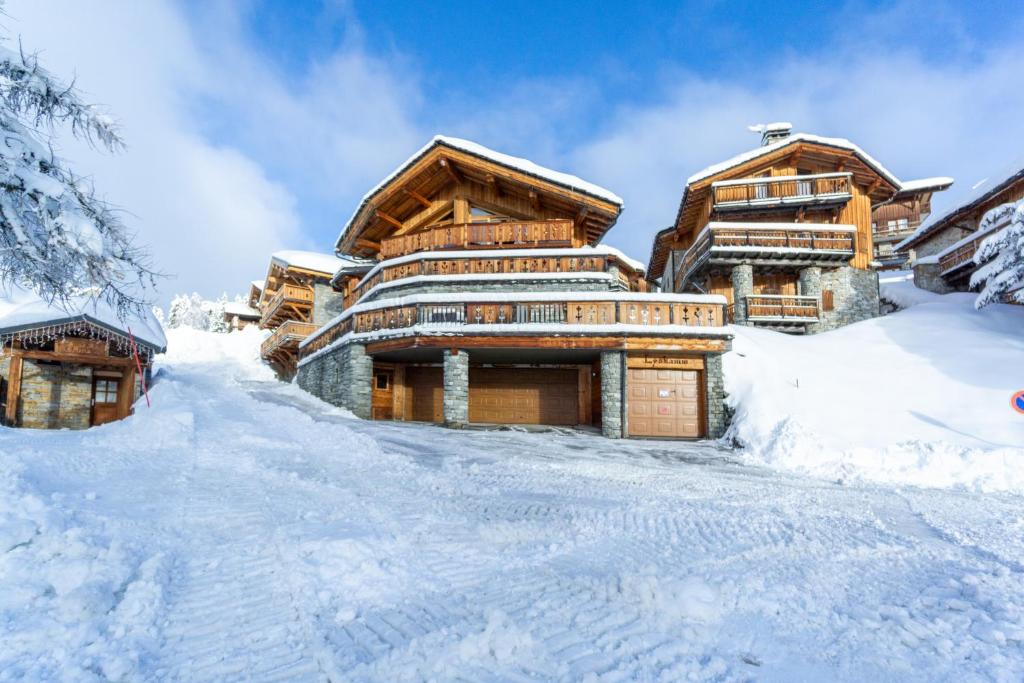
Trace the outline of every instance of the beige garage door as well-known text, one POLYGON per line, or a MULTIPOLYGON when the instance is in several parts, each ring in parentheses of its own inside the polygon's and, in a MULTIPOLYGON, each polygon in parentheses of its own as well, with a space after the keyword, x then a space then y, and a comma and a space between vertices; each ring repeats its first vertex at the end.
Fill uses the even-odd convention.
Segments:
POLYGON ((438 367, 406 367, 405 372, 406 396, 405 420, 439 423, 443 421, 443 381, 442 369, 438 367))
POLYGON ((532 368, 528 369, 471 368, 469 387, 469 421, 476 423, 574 425, 578 422, 577 370, 532 368))
POLYGON ((628 431, 630 436, 669 437, 685 437, 696 438, 702 436, 700 413, 701 391, 701 370, 628 369, 628 431))

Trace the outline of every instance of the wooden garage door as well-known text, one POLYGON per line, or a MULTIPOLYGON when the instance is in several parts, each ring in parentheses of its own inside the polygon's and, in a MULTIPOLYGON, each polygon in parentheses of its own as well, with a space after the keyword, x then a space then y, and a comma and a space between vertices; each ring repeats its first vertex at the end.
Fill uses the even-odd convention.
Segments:
POLYGON ((577 385, 579 373, 577 369, 471 368, 469 394, 469 421, 476 423, 574 425, 578 422, 578 408, 577 385))
POLYGON ((701 387, 701 371, 691 370, 628 369, 628 431, 630 436, 673 437, 701 437, 702 433, 700 415, 701 387))
POLYGON ((405 420, 441 423, 443 420, 443 379, 442 368, 436 367, 407 367, 405 371, 406 399, 405 420))

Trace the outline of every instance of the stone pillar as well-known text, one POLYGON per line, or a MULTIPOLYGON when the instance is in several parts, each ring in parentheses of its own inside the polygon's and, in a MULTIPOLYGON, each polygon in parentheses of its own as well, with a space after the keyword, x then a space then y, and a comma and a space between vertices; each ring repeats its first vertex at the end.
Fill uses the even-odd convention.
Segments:
POLYGON ((820 322, 816 324, 808 324, 805 330, 809 333, 814 333, 822 330, 824 319, 827 313, 821 308, 822 282, 822 269, 817 266, 811 266, 803 268, 799 272, 798 278, 799 288, 799 294, 806 296, 814 296, 818 298, 818 315, 820 322))
POLYGON ((453 349, 444 351, 443 366, 443 410, 445 427, 460 428, 465 426, 469 421, 468 411, 469 389, 469 354, 464 350, 453 349))
POLYGON ((624 379, 623 374, 623 352, 613 351, 603 351, 601 355, 601 368, 600 385, 602 408, 602 434, 607 438, 620 438, 624 437, 623 410, 624 379))
POLYGON ((746 324, 746 297, 753 294, 753 269, 752 265, 746 264, 741 264, 733 267, 731 273, 731 278, 733 290, 734 315, 733 320, 734 324, 742 325, 746 324))
POLYGON ((725 433, 728 426, 728 416, 725 401, 726 395, 722 367, 722 356, 718 354, 708 354, 705 358, 705 373, 707 416, 707 437, 711 439, 721 438, 725 433))
POLYGON ((328 283, 317 282, 313 284, 314 294, 312 317, 312 323, 320 327, 339 315, 343 309, 343 294, 334 290, 328 283))
POLYGON ((343 405, 359 418, 366 419, 372 419, 372 400, 373 358, 365 354, 365 346, 357 343, 351 343, 342 348, 344 353, 339 358, 338 378, 342 384, 344 400, 343 405))

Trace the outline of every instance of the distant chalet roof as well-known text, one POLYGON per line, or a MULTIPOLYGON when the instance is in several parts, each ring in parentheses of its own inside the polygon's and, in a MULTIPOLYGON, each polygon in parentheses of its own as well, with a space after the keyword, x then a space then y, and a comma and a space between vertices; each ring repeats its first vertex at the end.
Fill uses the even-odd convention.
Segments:
POLYGON ((261 292, 265 287, 265 280, 261 279, 259 280, 252 280, 251 285, 261 292))
POLYGON ((321 273, 332 276, 339 268, 345 264, 344 260, 333 254, 328 254, 317 252, 294 250, 284 250, 272 253, 272 262, 286 268, 294 268, 321 273))
POLYGON ((248 318, 255 319, 260 317, 260 312, 243 302, 229 301, 224 305, 224 312, 228 315, 236 315, 242 318, 248 318))
POLYGON ((445 147, 478 157, 520 172, 561 186, 567 189, 609 202, 621 208, 624 204, 622 199, 613 192, 573 175, 546 168, 526 159, 505 154, 468 140, 441 135, 437 135, 366 193, 338 236, 337 244, 341 244, 346 234, 353 225, 362 211, 380 191, 434 148, 445 147))
POLYGON ((51 303, 36 298, 12 308, 0 316, 0 335, 16 333, 49 326, 78 322, 89 323, 125 337, 129 336, 129 327, 137 343, 148 347, 156 353, 163 353, 166 349, 167 341, 161 324, 148 308, 143 312, 126 316, 124 320, 120 319, 114 309, 105 301, 86 296, 71 299, 66 308, 55 302, 51 303))
POLYGON ((953 224, 965 213, 999 193, 1017 181, 1024 179, 1024 157, 1020 157, 997 171, 969 186, 965 185, 951 197, 951 207, 941 213, 933 213, 909 236, 894 246, 897 251, 905 250, 923 241, 935 232, 953 224))

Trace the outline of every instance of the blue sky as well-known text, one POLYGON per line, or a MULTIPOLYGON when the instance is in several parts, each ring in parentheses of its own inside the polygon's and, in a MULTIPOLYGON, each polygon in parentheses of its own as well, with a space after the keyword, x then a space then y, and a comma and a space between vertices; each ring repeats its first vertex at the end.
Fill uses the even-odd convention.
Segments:
POLYGON ((241 291, 248 280, 262 275, 271 250, 285 247, 330 250, 338 230, 366 190, 437 132, 459 136, 598 182, 624 197, 627 209, 607 241, 645 260, 653 232, 671 221, 686 176, 758 143, 747 124, 790 119, 798 130, 851 138, 902 178, 947 174, 971 184, 1020 150, 1024 132, 1024 4, 1015 3, 896 2, 485 3, 293 2, 274 0, 133 3, 9 0, 5 29, 42 53, 50 69, 70 77, 120 120, 130 147, 126 154, 107 158, 60 138, 61 152, 90 174, 110 199, 131 212, 131 222, 165 271, 176 274, 161 294, 194 289, 206 295, 241 291))

